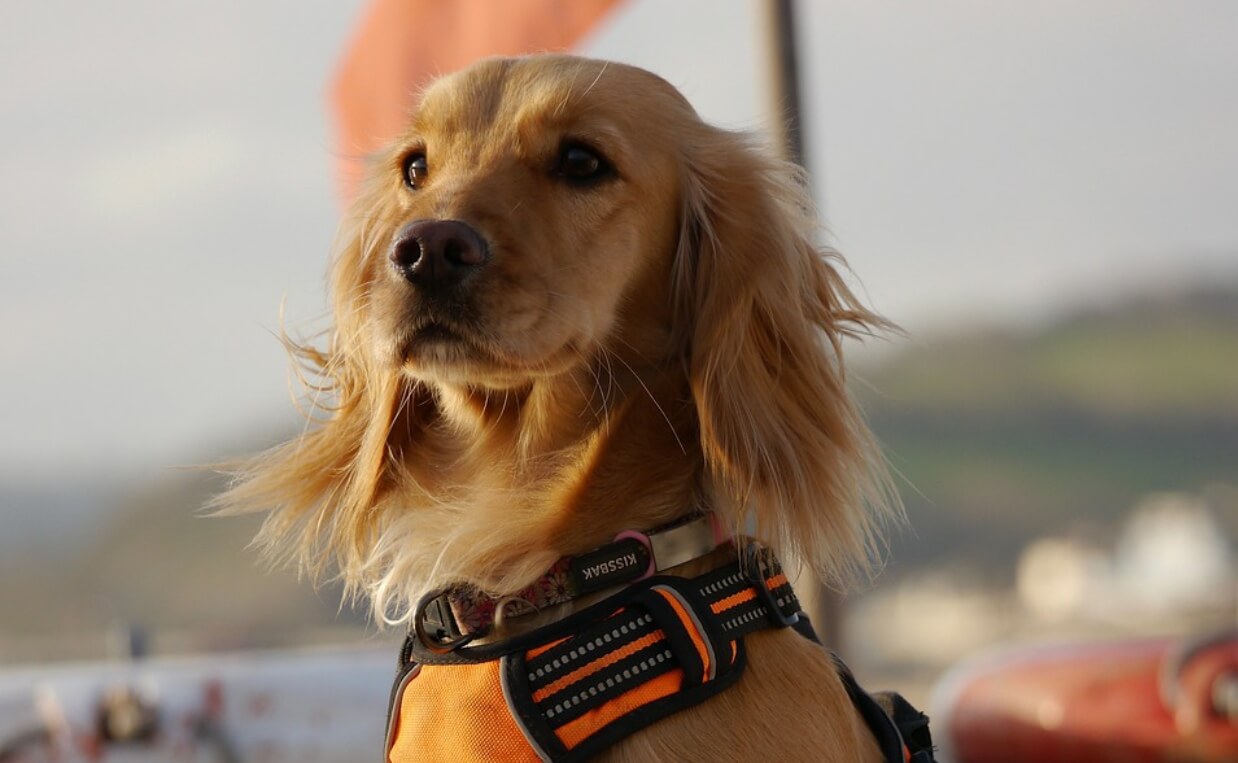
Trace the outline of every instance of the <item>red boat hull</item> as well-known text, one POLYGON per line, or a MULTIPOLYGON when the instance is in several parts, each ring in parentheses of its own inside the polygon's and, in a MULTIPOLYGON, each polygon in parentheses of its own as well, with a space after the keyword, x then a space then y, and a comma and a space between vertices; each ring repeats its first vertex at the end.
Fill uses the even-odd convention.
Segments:
POLYGON ((1094 644, 1018 651, 960 667, 947 678, 938 694, 936 732, 957 763, 1164 763, 1238 763, 1238 719, 1235 715, 1234 694, 1238 689, 1238 634, 1229 633, 1190 643, 1167 640, 1094 644))

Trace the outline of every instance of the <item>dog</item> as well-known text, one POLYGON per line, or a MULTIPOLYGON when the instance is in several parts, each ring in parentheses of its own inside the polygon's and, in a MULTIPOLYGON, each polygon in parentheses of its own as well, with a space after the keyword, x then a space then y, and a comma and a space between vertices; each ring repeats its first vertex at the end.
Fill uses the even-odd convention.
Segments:
MULTIPOLYGON (((883 458, 845 386, 842 343, 889 327, 845 286, 840 256, 813 244, 817 225, 801 171, 770 156, 749 136, 707 125, 673 86, 641 68, 562 55, 487 60, 438 80, 425 91, 403 135, 371 162, 367 181, 341 226, 331 272, 334 320, 327 348, 289 344, 313 375, 315 417, 302 436, 246 463, 218 504, 227 511, 270 510, 258 541, 317 575, 334 572, 388 624, 410 626, 433 591, 469 589, 497 599, 527 588, 559 560, 604 546, 626 531, 663 527, 704 514, 724 539, 752 538, 838 585, 870 566, 886 525, 901 516, 883 458)), ((788 628, 768 628, 744 637, 747 669, 732 687, 595 751, 598 759, 621 761, 746 760, 876 761, 885 759, 830 653, 788 628)), ((483 641, 497 641, 555 623, 608 592, 516 617, 498 617, 483 641)), ((736 539, 668 571, 671 576, 699 575, 735 557, 736 539)), ((442 727, 454 759, 495 757, 470 747, 468 732, 442 727)), ((429 702, 465 714, 448 681, 429 702)))

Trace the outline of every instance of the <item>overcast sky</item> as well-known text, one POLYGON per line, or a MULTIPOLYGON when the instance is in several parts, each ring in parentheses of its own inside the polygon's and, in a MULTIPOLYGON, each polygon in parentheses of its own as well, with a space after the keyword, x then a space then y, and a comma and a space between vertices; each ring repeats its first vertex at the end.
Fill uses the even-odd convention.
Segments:
MULTIPOLYGON (((3 349, 0 485, 111 471, 145 473, 203 458, 295 419, 287 395, 285 360, 273 336, 283 298, 293 327, 309 327, 324 303, 322 276, 336 218, 324 86, 360 9, 358 1, 219 0, 211 2, 6 0, 0 42, 0 327, 3 349)), ((810 156, 830 227, 876 306, 915 334, 972 320, 1024 321, 1155 282, 1236 273, 1238 244, 1238 4, 1228 0, 1041 0, 1037 2, 814 0, 801 3, 810 156)), ((707 118, 734 128, 767 125, 757 5, 751 0, 632 0, 583 46, 586 53, 643 64, 682 88, 707 118)))

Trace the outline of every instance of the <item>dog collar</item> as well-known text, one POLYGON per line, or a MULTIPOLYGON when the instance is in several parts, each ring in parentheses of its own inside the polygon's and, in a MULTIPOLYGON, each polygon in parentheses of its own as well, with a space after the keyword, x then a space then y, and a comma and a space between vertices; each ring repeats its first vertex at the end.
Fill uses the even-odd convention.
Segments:
POLYGON ((508 596, 493 597, 471 586, 457 586, 431 592, 421 599, 414 613, 413 631, 424 647, 432 652, 445 653, 453 651, 490 632, 500 618, 521 616, 611 588, 636 582, 711 553, 731 538, 722 528, 716 514, 703 512, 647 532, 630 530, 619 533, 612 542, 581 554, 561 558, 540 578, 524 589, 508 596))

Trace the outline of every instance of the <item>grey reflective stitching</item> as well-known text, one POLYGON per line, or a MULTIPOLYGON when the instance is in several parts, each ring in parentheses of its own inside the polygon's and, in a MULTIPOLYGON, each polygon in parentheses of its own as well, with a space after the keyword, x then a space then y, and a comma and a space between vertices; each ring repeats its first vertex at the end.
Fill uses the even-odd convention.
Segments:
POLYGON ((625 669, 621 675, 608 678, 599 682, 593 686, 583 690, 546 713, 546 717, 549 718, 560 713, 565 709, 563 705, 576 706, 583 700, 594 697, 601 691, 607 688, 612 688, 664 662, 672 657, 670 649, 665 649, 641 661, 641 663, 631 668, 625 669))

